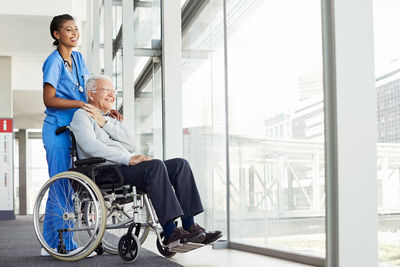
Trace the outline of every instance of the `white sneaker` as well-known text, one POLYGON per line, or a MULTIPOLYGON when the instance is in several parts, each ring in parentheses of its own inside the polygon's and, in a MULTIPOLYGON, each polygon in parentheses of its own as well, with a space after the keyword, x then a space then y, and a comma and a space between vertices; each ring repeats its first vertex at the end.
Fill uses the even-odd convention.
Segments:
MULTIPOLYGON (((46 256, 50 256, 50 255, 42 246, 41 251, 41 256, 48 257, 46 256)), ((80 252, 83 248, 84 247, 80 247, 76 249, 68 252, 68 254, 72 254, 78 252, 80 252)), ((94 250, 92 253, 87 256, 89 258, 96 256, 97 254, 94 250)), ((51 249, 55 252, 56 252, 58 251, 54 248, 51 249)))
MULTIPOLYGON (((42 246, 41 251, 41 256, 48 257, 46 256, 50 256, 50 255, 42 246)), ((56 252, 56 249, 54 248, 51 249, 55 252, 56 252)))

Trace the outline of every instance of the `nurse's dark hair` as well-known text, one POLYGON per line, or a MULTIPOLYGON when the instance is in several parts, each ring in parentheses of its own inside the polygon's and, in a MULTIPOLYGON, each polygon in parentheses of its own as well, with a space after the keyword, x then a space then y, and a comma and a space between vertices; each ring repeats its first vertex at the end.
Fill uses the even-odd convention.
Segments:
POLYGON ((61 27, 62 25, 65 21, 74 20, 74 19, 71 15, 67 14, 63 14, 63 15, 54 16, 50 24, 50 32, 52 37, 55 41, 53 43, 54 46, 58 46, 59 45, 59 41, 55 38, 54 33, 54 31, 58 31, 61 27))

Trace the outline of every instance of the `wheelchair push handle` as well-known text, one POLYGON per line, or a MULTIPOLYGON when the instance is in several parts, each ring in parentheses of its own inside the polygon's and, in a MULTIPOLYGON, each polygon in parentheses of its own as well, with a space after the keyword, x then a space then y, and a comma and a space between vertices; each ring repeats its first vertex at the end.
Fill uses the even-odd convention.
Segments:
POLYGON ((57 130, 55 132, 56 135, 58 135, 68 130, 70 130, 70 127, 68 126, 64 126, 57 128, 57 130))

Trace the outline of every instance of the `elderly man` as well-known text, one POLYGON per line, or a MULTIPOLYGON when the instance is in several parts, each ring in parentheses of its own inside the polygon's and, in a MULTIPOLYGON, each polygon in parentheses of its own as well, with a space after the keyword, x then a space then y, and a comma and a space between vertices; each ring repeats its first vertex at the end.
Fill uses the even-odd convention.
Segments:
MULTIPOLYGON (((191 242, 207 244, 214 242, 222 236, 220 231, 209 232, 195 223, 193 217, 204 211, 189 163, 185 160, 179 158, 163 161, 136 154, 135 138, 125 126, 120 121, 108 116, 115 100, 115 90, 110 78, 103 75, 94 75, 86 81, 86 92, 89 104, 85 108, 76 111, 70 125, 76 138, 78 152, 80 159, 91 157, 100 157, 119 165, 126 184, 134 185, 140 191, 147 192, 152 201, 153 205, 164 231, 165 237, 163 242, 167 244, 183 238, 191 242), (175 225, 174 220, 181 216, 183 229, 175 225)), ((101 176, 98 181, 96 177, 96 182, 101 183, 101 176)))

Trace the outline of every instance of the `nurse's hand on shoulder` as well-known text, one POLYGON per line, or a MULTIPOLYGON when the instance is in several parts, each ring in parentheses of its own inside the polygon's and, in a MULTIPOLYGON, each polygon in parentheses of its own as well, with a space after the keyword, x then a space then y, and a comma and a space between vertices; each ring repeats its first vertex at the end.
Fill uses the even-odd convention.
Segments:
POLYGON ((104 118, 103 116, 98 109, 94 106, 90 104, 86 103, 85 102, 84 109, 85 111, 89 113, 89 114, 97 123, 100 127, 103 127, 106 123, 107 122, 104 118))
POLYGON ((148 161, 153 160, 150 157, 142 155, 138 155, 136 156, 132 156, 129 162, 129 165, 135 165, 139 163, 144 161, 148 161))
POLYGON ((119 113, 119 112, 115 110, 111 110, 110 112, 110 116, 113 118, 119 120, 117 121, 122 121, 123 119, 123 115, 119 113))

